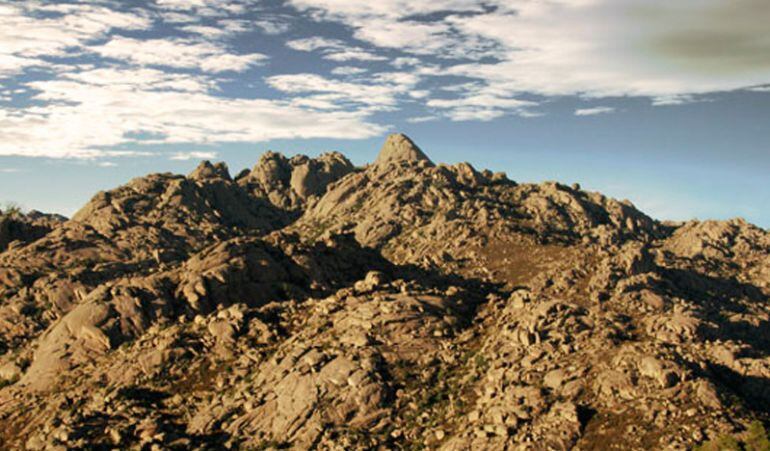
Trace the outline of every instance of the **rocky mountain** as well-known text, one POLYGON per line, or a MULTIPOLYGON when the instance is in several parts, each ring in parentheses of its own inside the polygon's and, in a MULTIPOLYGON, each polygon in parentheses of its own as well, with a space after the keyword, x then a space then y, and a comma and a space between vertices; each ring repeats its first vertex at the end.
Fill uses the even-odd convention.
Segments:
POLYGON ((741 220, 660 224, 628 203, 556 183, 519 184, 498 173, 477 170, 468 164, 436 164, 406 135, 389 136, 375 163, 357 169, 339 152, 314 158, 266 153, 254 168, 232 178, 224 164, 202 163, 191 175, 153 174, 96 196, 69 221, 48 221, 35 233, 0 234, 13 240, 0 258, 0 448, 16 449, 686 449, 701 445, 714 450, 729 442, 753 450, 768 445, 762 427, 770 422, 770 233, 741 220))

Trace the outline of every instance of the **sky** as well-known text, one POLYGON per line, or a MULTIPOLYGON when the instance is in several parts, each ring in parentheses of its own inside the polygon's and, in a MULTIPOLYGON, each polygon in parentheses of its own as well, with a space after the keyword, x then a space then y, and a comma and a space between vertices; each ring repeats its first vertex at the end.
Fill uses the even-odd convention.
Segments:
POLYGON ((13 201, 28 209, 72 215, 98 191, 110 189, 151 172, 189 173, 202 159, 226 161, 233 175, 254 165, 265 150, 314 155, 338 149, 359 165, 373 161, 387 133, 406 132, 437 162, 469 162, 477 168, 504 171, 516 182, 562 181, 632 202, 643 211, 661 221, 742 217, 762 227, 770 228, 770 33, 768 0, 455 0, 260 0, 0 1, 0 202, 13 201))

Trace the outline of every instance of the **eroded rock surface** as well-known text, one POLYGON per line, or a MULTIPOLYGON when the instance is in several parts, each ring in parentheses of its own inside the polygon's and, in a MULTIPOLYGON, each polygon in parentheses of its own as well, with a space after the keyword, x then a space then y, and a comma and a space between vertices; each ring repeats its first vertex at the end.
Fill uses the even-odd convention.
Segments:
POLYGON ((276 152, 267 152, 260 159, 258 163, 250 172, 246 171, 239 175, 238 184, 257 197, 268 199, 276 207, 292 212, 296 212, 303 209, 307 203, 324 194, 328 186, 356 169, 345 156, 337 152, 326 153, 314 159, 300 154, 290 159, 276 152))
POLYGON ((408 137, 390 136, 375 163, 357 169, 338 152, 313 158, 266 153, 255 167, 232 179, 225 164, 203 163, 189 175, 154 174, 96 196, 70 221, 45 216, 41 230, 17 238, 0 256, 0 448, 11 449, 472 449, 687 449, 723 434, 742 433, 752 421, 770 421, 770 233, 740 220, 662 224, 627 203, 559 183, 519 184, 498 173, 477 170, 468 164, 435 164, 408 137))

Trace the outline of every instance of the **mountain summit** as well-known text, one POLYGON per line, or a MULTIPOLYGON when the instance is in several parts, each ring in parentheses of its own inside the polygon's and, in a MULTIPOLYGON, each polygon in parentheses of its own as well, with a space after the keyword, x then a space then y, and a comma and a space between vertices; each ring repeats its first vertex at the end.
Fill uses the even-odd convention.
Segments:
POLYGON ((433 164, 426 154, 407 136, 401 133, 396 133, 388 136, 375 162, 376 165, 385 165, 391 162, 404 161, 425 161, 432 165, 433 164))
POLYGON ((225 164, 204 162, 189 175, 151 174, 95 196, 70 220, 0 211, 0 449, 446 449, 688 449, 719 438, 713 449, 735 437, 747 449, 761 449, 762 424, 770 418, 770 233, 741 220, 661 224, 626 202, 558 183, 516 183, 502 173, 476 169, 467 163, 434 165, 411 139, 399 134, 389 136, 375 164, 357 167, 336 151, 313 158, 267 152, 254 167, 231 178, 225 164))

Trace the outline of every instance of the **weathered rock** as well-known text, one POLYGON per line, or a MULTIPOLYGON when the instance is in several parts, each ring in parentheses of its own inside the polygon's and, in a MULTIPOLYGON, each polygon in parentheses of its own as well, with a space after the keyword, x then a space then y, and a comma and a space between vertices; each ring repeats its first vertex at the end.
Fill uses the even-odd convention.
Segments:
POLYGON ((340 153, 335 152, 327 153, 315 158, 299 155, 289 159, 280 154, 273 152, 266 152, 260 159, 259 163, 249 172, 245 173, 238 178, 238 184, 255 196, 267 198, 271 203, 279 208, 291 211, 295 211, 304 208, 312 198, 323 195, 326 191, 328 186, 355 170, 352 163, 340 153))
POLYGON ((376 165, 385 166, 390 163, 407 162, 415 162, 424 161, 431 165, 434 165, 427 156, 410 138, 403 134, 397 133, 388 136, 375 162, 376 165))
POLYGON ((396 134, 388 139, 376 163, 357 169, 339 153, 288 158, 269 151, 254 168, 231 178, 225 164, 203 162, 188 177, 157 173, 96 196, 70 221, 51 221, 42 235, 18 239, 0 254, 0 449, 212 449, 217 448, 374 449, 384 448, 475 449, 686 449, 768 414, 770 261, 767 232, 739 220, 661 225, 627 203, 556 183, 520 184, 468 164, 434 165, 410 139, 396 134))
POLYGON ((8 383, 12 383, 19 379, 22 374, 22 370, 19 366, 12 362, 8 362, 1 366, 0 367, 0 381, 8 383))

